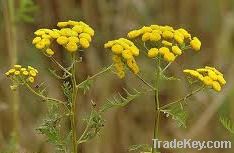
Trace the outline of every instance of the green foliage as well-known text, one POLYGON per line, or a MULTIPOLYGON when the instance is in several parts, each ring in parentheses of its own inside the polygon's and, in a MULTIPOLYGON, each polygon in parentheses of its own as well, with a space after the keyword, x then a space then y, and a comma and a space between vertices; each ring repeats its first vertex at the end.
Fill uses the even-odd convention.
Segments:
POLYGON ((66 81, 64 81, 62 86, 63 92, 66 97, 68 102, 71 103, 72 101, 72 84, 71 86, 70 82, 66 81))
MULTIPOLYGON (((61 120, 63 116, 61 114, 60 116, 59 108, 56 104, 48 103, 48 114, 46 119, 44 119, 40 127, 37 128, 37 131, 39 131, 39 133, 44 135, 47 137, 47 141, 55 146, 56 150, 59 152, 66 152, 66 148, 67 144, 70 144, 66 141, 70 141, 70 138, 63 139, 62 135, 61 137, 61 133, 59 130, 60 126, 60 120, 61 120)), ((67 137, 70 137, 70 134, 68 134, 67 137)))
POLYGON ((35 12, 39 9, 38 8, 32 0, 20 0, 19 7, 17 11, 16 17, 17 21, 22 21, 27 23, 31 23, 34 22, 34 16, 35 12))
POLYGON ((176 121, 178 126, 181 127, 181 126, 185 128, 186 128, 186 122, 188 115, 186 111, 184 109, 182 104, 176 104, 171 106, 165 110, 162 111, 166 114, 167 117, 171 116, 173 120, 175 120, 176 121))
POLYGON ((83 90, 84 94, 88 91, 93 83, 93 80, 88 77, 87 79, 80 84, 79 83, 79 87, 78 85, 79 89, 83 90))
POLYGON ((114 107, 123 107, 125 106, 130 102, 141 95, 141 94, 138 90, 134 89, 131 94, 127 89, 124 89, 126 95, 125 97, 123 96, 119 93, 113 95, 112 98, 106 100, 108 101, 101 107, 100 111, 103 112, 104 112, 114 107))
POLYGON ((84 120, 86 123, 86 128, 84 132, 78 141, 78 143, 83 143, 88 141, 99 135, 101 130, 104 126, 105 121, 102 117, 102 115, 100 111, 97 111, 93 109, 90 114, 88 118, 84 119, 84 120))
POLYGON ((162 80, 173 81, 180 81, 180 79, 175 77, 171 76, 170 77, 165 75, 166 74, 162 73, 161 74, 160 76, 162 80))
POLYGON ((151 146, 147 144, 135 144, 137 145, 133 145, 128 148, 129 153, 130 152, 134 151, 139 152, 150 152, 151 150, 151 146))
POLYGON ((225 117, 220 117, 220 121, 223 126, 232 134, 234 134, 234 123, 229 119, 225 117))

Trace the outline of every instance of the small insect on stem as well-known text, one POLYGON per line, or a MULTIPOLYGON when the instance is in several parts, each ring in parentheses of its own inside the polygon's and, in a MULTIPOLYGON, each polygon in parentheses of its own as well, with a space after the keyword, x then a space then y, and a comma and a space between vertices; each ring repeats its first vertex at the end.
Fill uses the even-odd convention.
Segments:
POLYGON ((91 104, 93 108, 95 108, 97 104, 92 100, 91 99, 91 104))

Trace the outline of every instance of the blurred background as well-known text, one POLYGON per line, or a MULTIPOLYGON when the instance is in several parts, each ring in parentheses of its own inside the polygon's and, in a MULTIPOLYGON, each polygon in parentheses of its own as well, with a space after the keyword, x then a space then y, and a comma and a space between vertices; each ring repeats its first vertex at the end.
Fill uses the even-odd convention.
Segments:
MULTIPOLYGON (((77 75, 79 80, 84 80, 87 76, 95 73, 104 66, 111 65, 111 55, 103 49, 103 44, 109 40, 125 36, 129 30, 151 24, 168 25, 178 28, 182 27, 188 30, 191 34, 200 38, 202 42, 202 51, 196 54, 190 51, 181 56, 169 69, 168 74, 183 77, 182 68, 195 68, 207 65, 214 66, 223 72, 228 83, 219 94, 209 91, 200 93, 191 98, 187 108, 189 115, 186 128, 178 128, 172 120, 164 116, 160 122, 160 139, 166 140, 190 138, 197 140, 231 140, 234 145, 234 139, 219 122, 219 116, 224 115, 234 121, 234 78, 234 0, 197 0, 193 1, 183 0, 79 0, 1 0, 0 7, 0 101, 0 152, 4 153, 4 149, 11 146, 12 130, 20 134, 15 139, 20 145, 20 153, 45 153, 54 152, 52 145, 46 143, 46 138, 34 130, 41 122, 47 111, 46 107, 38 98, 27 92, 26 88, 22 88, 17 92, 12 92, 9 87, 10 82, 4 75, 11 65, 17 63, 35 66, 40 72, 37 82, 47 82, 49 95, 55 97, 63 99, 61 88, 61 81, 54 79, 48 69, 56 67, 31 44, 36 29, 43 28, 55 28, 58 21, 76 20, 85 22, 95 29, 95 36, 91 47, 83 53, 84 62, 79 65, 77 75)), ((106 123, 100 136, 80 147, 81 153, 126 153, 129 145, 151 143, 154 120, 153 103, 153 96, 148 95, 137 99, 124 108, 115 109, 105 114, 106 123)), ((113 74, 109 73, 96 79, 91 89, 84 96, 80 96, 78 104, 80 122, 90 109, 90 100, 95 101, 99 106, 116 91, 122 92, 122 88, 140 88, 144 85, 136 79, 130 72, 125 80, 120 80, 113 74)), ((181 81, 162 82, 160 97, 163 105, 186 94, 189 90, 186 82, 181 81)), ((136 58, 144 75, 150 81, 154 67, 146 58, 136 58)), ((68 65, 66 52, 61 48, 56 48, 56 57, 61 64, 68 65)), ((234 147, 230 149, 212 149, 200 151, 202 153, 233 153, 234 147)), ((161 150, 162 153, 186 152, 195 153, 199 151, 197 150, 161 150)), ((78 132, 85 127, 80 126, 78 132)))

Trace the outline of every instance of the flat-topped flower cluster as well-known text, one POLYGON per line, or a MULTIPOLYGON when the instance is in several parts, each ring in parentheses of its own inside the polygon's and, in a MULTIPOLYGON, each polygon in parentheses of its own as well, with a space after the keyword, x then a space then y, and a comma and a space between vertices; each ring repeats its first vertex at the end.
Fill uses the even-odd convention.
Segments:
POLYGON ((31 66, 23 67, 20 65, 14 65, 14 67, 8 70, 8 71, 4 74, 15 82, 20 83, 26 83, 24 82, 34 83, 35 79, 36 75, 37 77, 38 72, 39 71, 31 66))
POLYGON ((54 40, 58 44, 62 46, 70 53, 75 52, 80 48, 88 48, 90 45, 91 40, 92 42, 92 38, 94 35, 94 31, 90 26, 85 23, 81 21, 79 22, 70 20, 66 22, 58 22, 57 27, 58 25, 59 29, 50 29, 42 28, 44 29, 39 29, 33 33, 36 35, 32 42, 35 46, 36 48, 41 50, 44 54, 48 56, 52 56, 55 52, 52 48, 51 45, 54 40))
POLYGON ((226 84, 226 80, 224 78, 222 73, 213 67, 206 66, 205 68, 201 68, 193 70, 191 69, 185 69, 184 72, 185 73, 190 76, 191 76, 195 79, 199 80, 200 81, 205 85, 209 87, 211 87, 216 91, 221 91, 221 87, 226 84))

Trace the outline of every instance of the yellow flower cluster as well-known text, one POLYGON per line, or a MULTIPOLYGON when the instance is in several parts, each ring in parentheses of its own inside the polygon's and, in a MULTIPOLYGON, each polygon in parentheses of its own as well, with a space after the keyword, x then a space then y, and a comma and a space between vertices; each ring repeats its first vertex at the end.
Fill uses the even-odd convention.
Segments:
POLYGON ((71 21, 63 22, 58 22, 57 26, 61 29, 39 29, 33 33, 37 36, 33 39, 32 43, 34 44, 36 48, 42 50, 47 56, 51 56, 55 53, 54 52, 50 47, 53 40, 55 40, 58 44, 63 46, 68 52, 75 52, 80 48, 78 47, 84 48, 88 48, 90 45, 91 40, 94 35, 94 30, 88 25, 81 21, 79 22, 69 20, 71 21))
POLYGON ((110 48, 114 55, 112 59, 118 75, 121 79, 122 78, 125 76, 125 70, 124 72, 125 67, 125 63, 131 71, 135 74, 136 74, 139 72, 139 68, 135 60, 134 56, 138 56, 139 54, 139 49, 135 46, 133 42, 129 40, 124 38, 120 38, 120 39, 109 41, 108 42, 104 44, 104 48, 110 48))
POLYGON ((38 72, 39 71, 31 66, 26 67, 28 68, 23 67, 20 65, 14 65, 14 68, 12 68, 4 74, 9 77, 10 77, 14 80, 16 79, 20 81, 24 81, 32 83, 34 82, 36 75, 37 77, 38 72))
POLYGON ((168 26, 150 25, 152 26, 145 26, 139 29, 130 31, 128 34, 128 38, 133 39, 137 39, 135 38, 141 37, 142 41, 145 42, 149 41, 154 42, 155 42, 156 45, 157 46, 148 50, 148 57, 153 58, 154 58, 159 54, 163 56, 166 61, 170 62, 174 61, 176 57, 182 54, 183 47, 186 46, 186 47, 190 46, 193 50, 198 51, 199 51, 201 47, 201 43, 199 39, 196 37, 191 38, 191 34, 189 34, 186 30, 182 28, 178 29, 173 29, 172 27, 168 26))
POLYGON ((188 69, 184 70, 184 73, 189 74, 191 76, 196 78, 202 82, 203 82, 204 85, 212 87, 215 91, 221 91, 221 86, 225 85, 226 83, 225 78, 224 80, 223 74, 216 69, 212 67, 206 66, 205 68, 201 68, 194 70, 188 69))

